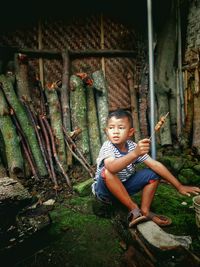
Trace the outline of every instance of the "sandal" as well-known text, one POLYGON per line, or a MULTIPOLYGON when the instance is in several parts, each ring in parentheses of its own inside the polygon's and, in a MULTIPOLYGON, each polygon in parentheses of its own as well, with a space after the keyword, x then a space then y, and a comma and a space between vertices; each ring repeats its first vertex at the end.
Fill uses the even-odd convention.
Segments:
POLYGON ((129 228, 141 222, 147 221, 147 217, 143 215, 142 214, 139 208, 134 208, 136 209, 131 210, 128 215, 128 219, 127 217, 129 224, 129 228))
POLYGON ((146 216, 147 218, 147 219, 151 220, 157 224, 157 225, 162 226, 168 226, 172 224, 172 222, 171 218, 168 217, 163 215, 157 214, 152 212, 148 212, 150 213, 146 216), (157 221, 156 223, 156 217, 161 221, 163 222, 159 222, 157 221))

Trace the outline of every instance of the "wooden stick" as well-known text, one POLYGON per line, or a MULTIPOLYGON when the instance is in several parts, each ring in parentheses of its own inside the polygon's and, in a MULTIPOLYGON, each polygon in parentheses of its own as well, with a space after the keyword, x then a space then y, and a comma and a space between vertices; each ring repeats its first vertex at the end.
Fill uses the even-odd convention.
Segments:
POLYGON ((14 122, 19 136, 22 144, 22 147, 27 158, 27 160, 30 165, 33 176, 37 179, 35 180, 39 180, 39 177, 36 169, 34 160, 32 155, 31 150, 27 141, 26 140, 25 136, 17 119, 15 115, 13 116, 12 117, 14 122))
POLYGON ((50 167, 51 173, 50 177, 55 185, 55 189, 56 187, 57 189, 58 185, 55 172, 54 169, 52 158, 51 148, 50 146, 49 137, 45 127, 42 119, 43 115, 39 115, 39 120, 41 128, 42 129, 46 144, 48 154, 49 158, 50 167))
POLYGON ((90 175, 91 179, 92 177, 93 179, 94 175, 91 171, 86 165, 83 160, 79 157, 78 156, 72 149, 69 142, 66 137, 64 138, 67 145, 67 146, 72 154, 81 164, 86 170, 90 175))
POLYGON ((57 155, 54 139, 51 127, 50 127, 49 123, 44 115, 42 118, 48 131, 50 137, 53 153, 53 155, 57 164, 59 167, 63 175, 66 180, 67 184, 68 185, 71 190, 72 188, 71 182, 70 180, 62 165, 59 160, 57 155))
POLYGON ((68 142, 73 145, 73 147, 78 154, 79 156, 85 164, 90 170, 90 171, 93 175, 94 178, 94 173, 95 175, 94 171, 83 155, 76 145, 74 141, 72 139, 67 133, 66 129, 63 127, 63 131, 66 137, 68 142))
POLYGON ((28 113, 35 130, 36 134, 40 147, 45 163, 47 169, 50 176, 50 178, 52 174, 51 171, 44 149, 40 134, 39 133, 37 122, 36 116, 35 115, 31 110, 29 106, 23 98, 22 100, 24 105, 27 110, 28 113))

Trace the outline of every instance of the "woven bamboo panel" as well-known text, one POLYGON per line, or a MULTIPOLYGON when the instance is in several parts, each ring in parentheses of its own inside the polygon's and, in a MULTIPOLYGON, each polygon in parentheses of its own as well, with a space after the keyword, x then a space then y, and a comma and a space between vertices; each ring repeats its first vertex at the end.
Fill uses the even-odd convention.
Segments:
MULTIPOLYGON (((14 30, 15 31, 1 33, 0 36, 0 46, 5 46, 25 48, 36 49, 38 48, 38 27, 36 26, 38 25, 27 28, 23 28, 14 30)), ((30 59, 29 63, 31 67, 35 70, 36 75, 38 76, 38 71, 39 73, 38 66, 38 60, 30 59)), ((13 60, 13 58, 8 58, 8 60, 13 60)))
POLYGON ((130 108, 130 96, 128 84, 127 80, 127 76, 128 72, 134 73, 132 72, 134 71, 133 66, 134 62, 129 59, 116 58, 114 59, 106 59, 105 69, 107 82, 108 86, 109 108, 112 110, 120 107, 121 108, 130 108))
MULTIPOLYGON (((45 20, 41 22, 42 44, 41 42, 42 49, 53 50, 58 50, 62 51, 66 49, 73 50, 88 50, 93 49, 98 50, 102 48, 105 49, 136 50, 138 41, 135 33, 133 29, 131 29, 115 20, 109 18, 97 16, 88 16, 90 17, 73 18, 69 21, 59 20, 55 21, 49 20, 45 20)), ((136 59, 130 58, 99 58, 92 57, 88 58, 73 59, 71 63, 71 74, 77 72, 86 72, 89 74, 103 67, 101 62, 105 61, 105 73, 108 86, 109 106, 110 109, 114 109, 118 107, 126 108, 130 108, 130 99, 129 90, 127 82, 127 76, 128 72, 136 73, 136 59)), ((38 27, 36 26, 30 29, 18 30, 11 33, 7 33, 0 37, 0 45, 17 46, 27 48, 38 49, 38 27)), ((62 60, 54 59, 43 59, 44 71, 44 83, 60 80, 62 76, 62 60)), ((31 60, 31 65, 36 68, 36 72, 38 75, 38 60, 31 60)))

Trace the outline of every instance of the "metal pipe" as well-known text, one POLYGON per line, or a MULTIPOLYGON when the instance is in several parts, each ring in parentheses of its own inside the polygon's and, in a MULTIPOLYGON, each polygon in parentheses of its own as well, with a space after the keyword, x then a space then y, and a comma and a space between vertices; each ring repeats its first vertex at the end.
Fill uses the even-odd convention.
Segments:
POLYGON ((151 139, 151 154, 152 158, 156 159, 156 148, 154 131, 155 121, 155 102, 154 83, 154 65, 153 46, 153 35, 152 16, 152 5, 151 0, 147 0, 147 4, 148 20, 148 41, 149 61, 149 78, 150 98, 150 129, 152 138, 151 139))

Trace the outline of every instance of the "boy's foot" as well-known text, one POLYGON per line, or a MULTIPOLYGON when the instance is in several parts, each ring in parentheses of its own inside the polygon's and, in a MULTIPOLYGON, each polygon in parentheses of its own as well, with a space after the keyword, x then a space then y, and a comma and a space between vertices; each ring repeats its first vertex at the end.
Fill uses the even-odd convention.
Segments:
POLYGON ((141 222, 147 221, 147 217, 143 215, 142 214, 139 208, 137 208, 133 209, 132 211, 130 211, 128 216, 129 228, 132 227, 141 222))
POLYGON ((147 216, 148 219, 151 220, 157 224, 157 225, 162 226, 167 226, 171 225, 172 221, 171 218, 168 217, 163 215, 156 214, 152 212, 149 212, 149 214, 147 216))

